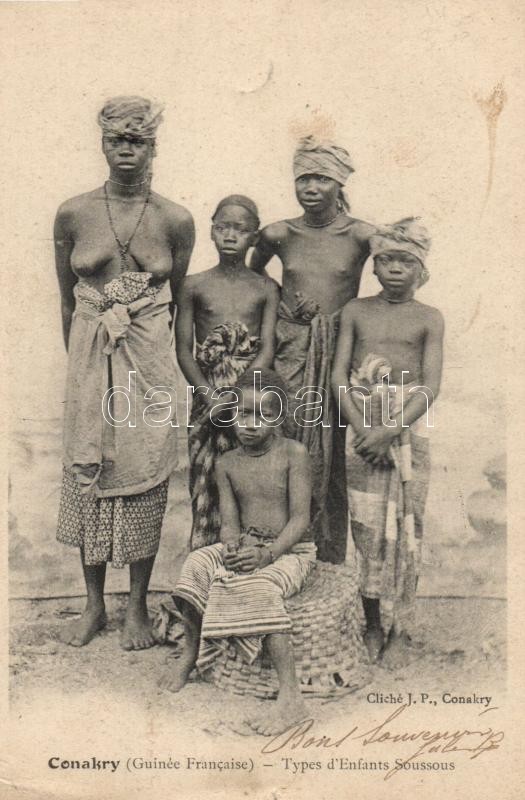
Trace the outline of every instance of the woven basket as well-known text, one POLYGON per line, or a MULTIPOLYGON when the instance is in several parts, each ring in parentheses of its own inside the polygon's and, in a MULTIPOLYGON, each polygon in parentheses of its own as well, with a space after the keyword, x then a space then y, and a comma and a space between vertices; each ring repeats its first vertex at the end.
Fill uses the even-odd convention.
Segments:
MULTIPOLYGON (((346 565, 335 565, 318 561, 301 592, 284 601, 292 622, 292 639, 297 673, 302 692, 314 695, 327 696, 358 689, 369 680, 369 661, 362 637, 362 607, 359 600, 356 569, 346 565)), ((241 695, 253 695, 260 698, 272 698, 278 693, 278 682, 276 673, 265 654, 250 665, 243 661, 236 648, 231 643, 213 663, 203 678, 219 687, 241 695)))

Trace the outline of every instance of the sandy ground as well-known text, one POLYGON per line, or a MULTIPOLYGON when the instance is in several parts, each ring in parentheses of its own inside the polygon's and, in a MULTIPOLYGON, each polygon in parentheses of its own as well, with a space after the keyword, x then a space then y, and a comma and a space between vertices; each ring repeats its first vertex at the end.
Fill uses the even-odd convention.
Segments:
MULTIPOLYGON (((263 705, 263 701, 230 695, 194 677, 181 693, 172 696, 157 689, 157 679, 173 662, 173 648, 161 645, 144 652, 124 652, 118 645, 118 630, 122 620, 125 596, 112 594, 108 599, 109 627, 84 648, 72 648, 57 640, 61 626, 68 624, 71 614, 82 609, 82 599, 52 599, 44 601, 11 600, 11 710, 19 718, 30 716, 32 704, 46 692, 81 702, 86 699, 86 724, 89 720, 90 708, 97 709, 97 699, 110 696, 125 707, 135 706, 138 710, 163 713, 168 709, 176 714, 179 728, 210 735, 231 734, 248 709, 263 705)), ((316 719, 329 720, 365 705, 367 692, 426 692, 440 695, 444 692, 488 694, 501 699, 505 689, 505 602, 491 599, 443 599, 421 598, 418 602, 415 646, 408 665, 393 672, 379 666, 373 667, 370 684, 353 694, 347 694, 335 700, 306 699, 316 719)), ((153 611, 168 595, 152 594, 151 607, 153 611)))

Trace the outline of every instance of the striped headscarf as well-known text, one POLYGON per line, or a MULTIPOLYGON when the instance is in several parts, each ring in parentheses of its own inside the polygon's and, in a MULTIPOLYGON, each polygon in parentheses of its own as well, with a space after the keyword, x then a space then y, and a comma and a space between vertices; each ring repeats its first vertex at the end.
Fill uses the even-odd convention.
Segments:
POLYGON ((431 240, 427 229, 417 221, 420 218, 408 217, 390 225, 378 227, 377 232, 370 237, 370 254, 374 258, 382 253, 393 251, 400 251, 409 253, 417 258, 421 265, 419 287, 429 280, 430 275, 425 263, 431 244, 431 240))
POLYGON ((317 174, 326 176, 336 181, 343 186, 354 169, 348 152, 343 148, 329 141, 318 141, 312 135, 300 140, 294 155, 293 166, 294 178, 296 179, 306 174, 317 174))
POLYGON ((138 96, 118 96, 108 100, 98 115, 98 123, 102 129, 103 136, 114 137, 122 137, 148 139, 155 139, 157 128, 162 121, 162 113, 164 106, 138 96))

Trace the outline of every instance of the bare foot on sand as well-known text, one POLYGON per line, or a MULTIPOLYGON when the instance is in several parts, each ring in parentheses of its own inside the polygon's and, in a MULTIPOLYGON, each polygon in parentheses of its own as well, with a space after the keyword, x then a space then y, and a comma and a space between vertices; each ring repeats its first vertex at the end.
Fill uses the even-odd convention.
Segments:
POLYGON ((174 693, 179 691, 184 687, 195 664, 195 655, 192 653, 182 653, 179 659, 175 660, 175 665, 173 669, 163 675, 159 681, 159 687, 174 693))
POLYGON ((80 647, 89 643, 97 633, 105 627, 107 623, 107 619, 104 606, 96 608, 86 608, 80 618, 68 624, 67 628, 59 634, 60 641, 75 647, 80 647))
POLYGON ((247 724, 251 727, 253 731, 261 735, 267 736, 276 735, 288 729, 294 725, 310 717, 309 713, 300 693, 284 694, 281 691, 277 700, 274 709, 247 720, 247 724))
POLYGON ((369 658, 371 663, 376 663, 380 655, 384 645, 384 634, 381 628, 369 628, 364 635, 364 642, 367 648, 369 658))
POLYGON ((128 606, 123 630, 121 636, 121 647, 125 650, 138 650, 152 648, 156 643, 152 629, 151 621, 148 615, 147 607, 133 604, 128 606))
POLYGON ((392 670, 405 666, 411 661, 411 641, 409 635, 404 634, 391 634, 386 642, 381 664, 386 668, 392 670))

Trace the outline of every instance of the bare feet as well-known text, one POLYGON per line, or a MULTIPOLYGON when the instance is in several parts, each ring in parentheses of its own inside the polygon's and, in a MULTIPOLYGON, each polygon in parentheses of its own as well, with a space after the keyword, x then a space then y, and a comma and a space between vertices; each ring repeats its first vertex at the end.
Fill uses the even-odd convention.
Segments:
POLYGON ((410 637, 404 633, 402 634, 391 634, 387 641, 382 659, 382 665, 388 669, 393 670, 407 665, 411 659, 411 642, 410 637))
POLYGON ((107 619, 104 606, 94 608, 87 607, 79 619, 70 623, 60 635, 60 640, 67 644, 76 647, 80 647, 88 644, 95 635, 107 625, 107 619))
POLYGON ((281 691, 276 702, 273 710, 254 718, 247 719, 247 723, 256 733, 267 736, 276 735, 286 730, 295 724, 309 718, 309 713, 300 693, 300 692, 285 694, 281 691))
POLYGON ((195 653, 182 652, 180 658, 175 661, 175 665, 173 669, 163 675, 159 681, 159 687, 174 693, 179 691, 184 687, 195 664, 195 653))
POLYGON ((152 648, 156 643, 153 633, 151 621, 149 618, 146 603, 141 604, 129 603, 127 611, 124 626, 121 636, 121 647, 125 650, 137 650, 152 648))
POLYGON ((367 648, 369 658, 371 663, 376 663, 380 655, 384 645, 384 634, 382 628, 369 628, 364 635, 364 642, 367 648))

